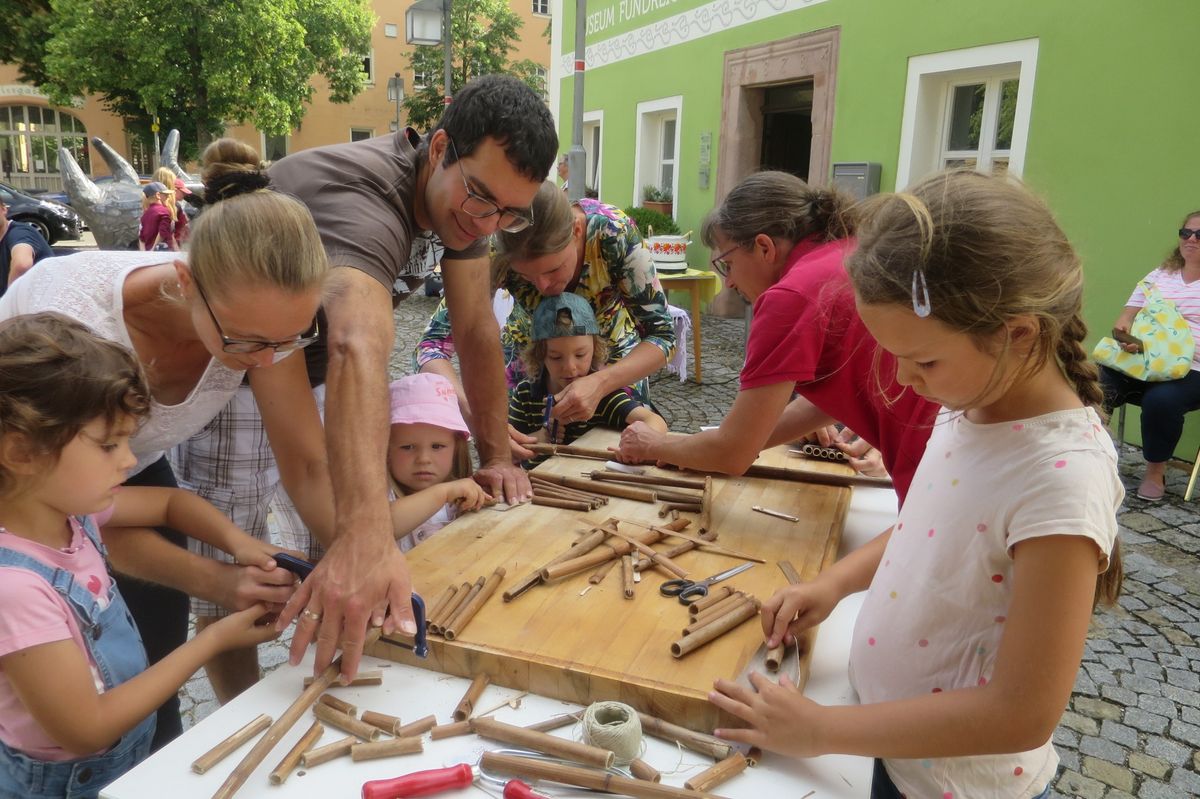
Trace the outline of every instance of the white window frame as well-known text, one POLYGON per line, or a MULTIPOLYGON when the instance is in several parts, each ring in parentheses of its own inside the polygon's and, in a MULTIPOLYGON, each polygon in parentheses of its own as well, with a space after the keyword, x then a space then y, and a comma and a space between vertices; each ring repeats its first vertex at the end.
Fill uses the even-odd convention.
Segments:
MULTIPOLYGON (((260 144, 259 151, 264 159, 267 158, 267 135, 260 131, 260 144)), ((284 136, 284 142, 285 156, 291 153, 290 133, 284 136)))
POLYGON ((355 133, 363 133, 367 134, 365 138, 369 139, 375 136, 373 128, 356 127, 352 126, 349 131, 351 135, 349 141, 355 141, 354 136, 355 133))
POLYGON ((419 91, 427 88, 429 77, 426 73, 419 73, 414 70, 413 73, 413 85, 412 87, 414 91, 419 91))
POLYGON ((368 67, 365 71, 367 76, 367 86, 375 86, 376 69, 375 64, 374 52, 373 47, 366 55, 362 56, 368 67))
POLYGON ((682 123, 683 95, 677 95, 638 103, 636 115, 636 123, 633 198, 632 205, 639 206, 643 200, 641 192, 644 185, 653 181, 657 186, 662 166, 662 124, 669 112, 674 112, 675 126, 674 148, 675 158, 671 190, 673 199, 672 212, 677 218, 679 205, 678 198, 679 169, 682 123))
POLYGON ((532 14, 539 16, 550 16, 551 14, 550 0, 532 0, 532 14))
POLYGON ((534 70, 536 76, 540 78, 542 82, 539 94, 544 102, 549 102, 549 71, 543 66, 537 65, 534 70))
POLYGON ((601 189, 604 130, 604 110, 585 111, 583 118, 583 144, 587 158, 586 171, 594 180, 589 184, 585 175, 585 190, 590 187, 596 190, 599 197, 604 197, 601 189), (591 138, 588 134, 593 126, 599 129, 599 152, 592 152, 591 138))
POLYGON ((398 38, 398 25, 395 23, 384 23, 384 34, 386 38, 398 38))
MULTIPOLYGON (((1028 39, 913 57, 909 58, 905 99, 895 186, 900 189, 939 169, 945 154, 946 132, 950 94, 954 86, 991 79, 1019 79, 1011 148, 1008 153, 1008 173, 1018 177, 1023 174, 1035 84, 1039 39, 1028 39)), ((994 135, 995 117, 989 120, 985 109, 981 139, 981 156, 985 139, 990 142, 994 135)))

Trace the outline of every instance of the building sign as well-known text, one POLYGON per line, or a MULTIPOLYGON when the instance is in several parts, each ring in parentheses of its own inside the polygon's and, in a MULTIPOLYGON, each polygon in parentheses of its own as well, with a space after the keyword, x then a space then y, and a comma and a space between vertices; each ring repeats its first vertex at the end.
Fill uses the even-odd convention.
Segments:
POLYGON ((617 0, 613 4, 588 14, 586 25, 586 35, 594 35, 616 24, 630 21, 650 12, 668 8, 679 0, 617 0))
MULTIPOLYGON (((23 84, 9 84, 7 85, 0 85, 0 98, 9 97, 18 97, 29 98, 43 101, 52 105, 50 98, 36 87, 23 84)), ((71 107, 78 108, 82 108, 85 102, 84 97, 78 96, 72 99, 71 107)))

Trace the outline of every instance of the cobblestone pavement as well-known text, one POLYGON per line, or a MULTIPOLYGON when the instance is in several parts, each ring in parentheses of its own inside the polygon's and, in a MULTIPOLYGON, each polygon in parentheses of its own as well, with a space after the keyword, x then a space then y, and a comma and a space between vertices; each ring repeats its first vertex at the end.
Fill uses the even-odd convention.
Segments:
MULTIPOLYGON (((1052 796, 1076 796, 1088 799, 1178 799, 1200 795, 1200 607, 1200 497, 1190 504, 1182 501, 1188 473, 1170 469, 1166 501, 1147 504, 1133 495, 1140 478, 1141 456, 1136 449, 1124 447, 1120 469, 1129 495, 1119 515, 1126 577, 1119 607, 1096 612, 1070 704, 1054 737, 1062 762, 1052 796)), ((704 384, 684 383, 665 373, 652 381, 653 399, 673 430, 693 431, 703 424, 717 424, 734 397, 743 353, 743 321, 703 317, 704 384)), ((397 349, 391 363, 394 375, 409 373, 409 354, 437 300, 417 295, 397 308, 397 349)), ((201 672, 182 691, 185 726, 195 723, 217 707, 210 686, 201 672)), ((285 661, 289 636, 260 648, 260 659, 267 670, 285 661)))

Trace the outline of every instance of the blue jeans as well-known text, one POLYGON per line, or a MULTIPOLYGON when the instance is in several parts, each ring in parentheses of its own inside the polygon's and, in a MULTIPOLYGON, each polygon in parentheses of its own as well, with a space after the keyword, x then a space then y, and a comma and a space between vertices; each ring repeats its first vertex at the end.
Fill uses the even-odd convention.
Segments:
MULTIPOLYGON (((31 757, 0 742, 0 798, 54 799, 93 799, 102 789, 148 756, 155 728, 155 716, 150 715, 122 737, 110 750, 98 755, 66 761, 46 761, 31 757)), ((108 690, 143 672, 147 666, 145 651, 129 610, 115 585, 111 588, 108 607, 101 608, 89 590, 75 581, 71 573, 48 565, 15 551, 0 547, 0 565, 27 569, 39 575, 62 596, 75 613, 86 646, 108 690)), ((90 519, 83 519, 83 530, 100 553, 106 552, 90 519)))
POLYGON ((1141 405, 1141 425, 1143 454, 1147 462, 1161 463, 1170 459, 1181 437, 1186 413, 1200 409, 1200 371, 1192 370, 1184 377, 1177 380, 1158 382, 1145 382, 1101 365, 1100 375, 1104 396, 1104 408, 1109 411, 1126 403, 1141 405))

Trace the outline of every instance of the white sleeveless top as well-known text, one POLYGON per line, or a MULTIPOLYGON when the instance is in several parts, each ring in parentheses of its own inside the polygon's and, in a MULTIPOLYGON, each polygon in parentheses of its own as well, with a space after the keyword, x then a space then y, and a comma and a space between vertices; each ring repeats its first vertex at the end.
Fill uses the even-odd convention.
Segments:
MULTIPOLYGON (((168 259, 163 253, 123 251, 86 251, 68 256, 45 259, 13 283, 0 300, 0 321, 18 315, 47 311, 57 312, 83 323, 99 336, 133 349, 123 316, 123 285, 128 276, 137 269, 186 259, 185 253, 172 253, 168 259)), ((189 438, 215 417, 233 396, 243 379, 244 371, 233 371, 211 358, 199 382, 181 403, 167 406, 152 400, 149 416, 131 440, 131 447, 139 462, 130 474, 135 474, 156 461, 165 451, 189 438)))

